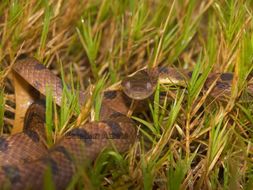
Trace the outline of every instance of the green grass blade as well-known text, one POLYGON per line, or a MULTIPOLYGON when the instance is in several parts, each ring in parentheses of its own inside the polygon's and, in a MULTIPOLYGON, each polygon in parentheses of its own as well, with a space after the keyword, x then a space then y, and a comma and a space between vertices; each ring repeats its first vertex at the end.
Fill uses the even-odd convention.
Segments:
POLYGON ((179 160, 174 160, 173 155, 171 154, 169 155, 168 160, 170 164, 170 166, 167 172, 167 189, 170 190, 178 190, 182 189, 180 188, 187 173, 190 170, 191 166, 193 160, 196 156, 198 149, 196 149, 194 153, 191 155, 190 159, 183 158, 182 159, 180 154, 180 158, 177 159, 179 160))
POLYGON ((95 87, 92 98, 94 103, 95 119, 95 121, 98 121, 100 117, 100 111, 102 103, 103 97, 101 94, 102 94, 102 90, 104 86, 107 79, 107 77, 104 77, 99 80, 98 81, 96 86, 95 87))
POLYGON ((98 79, 98 69, 96 61, 98 55, 98 51, 100 46, 101 36, 101 32, 97 32, 94 34, 92 34, 92 28, 90 18, 90 16, 87 20, 87 24, 82 18, 82 26, 78 28, 77 29, 77 33, 87 55, 90 63, 92 72, 95 79, 98 79))
POLYGON ((47 143, 50 145, 54 144, 53 143, 53 124, 54 126, 53 117, 53 97, 51 88, 47 86, 46 89, 46 131, 47 143))
POLYGON ((43 55, 45 51, 47 39, 48 34, 49 30, 50 21, 52 13, 51 7, 49 6, 49 2, 46 0, 45 1, 45 10, 44 8, 45 13, 44 17, 42 33, 41 34, 40 46, 38 50, 38 53, 39 57, 43 56, 43 55))

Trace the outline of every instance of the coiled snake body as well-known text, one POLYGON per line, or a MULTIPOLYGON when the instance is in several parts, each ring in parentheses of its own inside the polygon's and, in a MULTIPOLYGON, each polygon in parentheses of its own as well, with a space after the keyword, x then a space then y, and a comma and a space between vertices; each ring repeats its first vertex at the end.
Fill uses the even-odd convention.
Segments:
MULTIPOLYGON (((122 83, 122 90, 105 91, 103 98, 99 122, 91 122, 71 130, 58 142, 53 147, 48 150, 42 139, 43 133, 43 128, 45 121, 45 108, 40 103, 32 104, 29 108, 26 114, 23 132, 18 133, 7 137, 0 137, 0 185, 14 189, 43 189, 45 173, 50 169, 56 189, 64 189, 78 169, 77 166, 83 166, 85 162, 94 160, 102 150, 113 146, 120 152, 126 152, 135 141, 136 137, 136 128, 133 122, 127 115, 131 103, 131 99, 141 100, 147 98, 153 94, 158 80, 166 80, 172 83, 184 82, 188 81, 192 73, 185 70, 179 70, 172 68, 155 68, 151 70, 144 69, 138 72, 134 75, 123 80, 122 83)), ((25 58, 20 60, 13 66, 13 70, 21 77, 43 95, 45 95, 47 84, 51 87, 54 100, 60 107, 62 94, 62 81, 54 75, 34 58, 25 58)), ((216 73, 210 75, 207 79, 205 85, 207 89, 210 84, 215 83, 214 87, 210 94, 213 96, 222 95, 229 95, 232 81, 233 75, 229 73, 221 74, 216 73)), ((82 103, 86 97, 82 91, 79 96, 79 102, 82 103)), ((247 89, 253 95, 253 88, 249 85, 247 89)))

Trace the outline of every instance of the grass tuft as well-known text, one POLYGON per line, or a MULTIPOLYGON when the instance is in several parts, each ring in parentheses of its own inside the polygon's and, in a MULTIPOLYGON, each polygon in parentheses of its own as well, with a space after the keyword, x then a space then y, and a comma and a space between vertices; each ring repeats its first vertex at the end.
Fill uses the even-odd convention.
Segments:
MULTIPOLYGON (((93 165, 82 167, 69 186, 68 189, 157 189, 252 189, 253 185, 252 165, 253 123, 253 79, 247 80, 252 76, 253 62, 253 5, 251 0, 241 0, 205 1, 197 0, 181 1, 145 0, 94 1, 88 0, 84 2, 55 0, 31 1, 4 0, 0 4, 0 57, 2 70, 15 60, 16 55, 21 53, 36 57, 43 62, 56 74, 62 78, 64 87, 61 108, 57 108, 53 101, 52 92, 48 89, 46 100, 46 121, 48 142, 50 146, 72 128, 93 120, 98 122, 103 91, 112 85, 117 84, 127 75, 143 68, 159 66, 171 66, 179 69, 188 69, 193 71, 191 80, 187 81, 185 86, 159 84, 152 99, 146 102, 146 108, 140 113, 134 113, 131 118, 136 122, 140 137, 127 155, 121 155, 112 150, 100 155, 93 165), (210 97, 210 92, 216 83, 206 88, 204 84, 211 72, 221 73, 226 72, 234 73, 230 96, 227 101, 218 101, 216 97, 210 97), (87 98, 83 106, 79 106, 79 91, 86 91, 87 98)), ((0 107, 0 118, 1 134, 10 124, 15 100, 12 95, 13 89, 4 71, 0 73, 5 85, 0 92, 0 107)), ((48 189, 52 185, 49 180, 50 176, 46 180, 48 189)))

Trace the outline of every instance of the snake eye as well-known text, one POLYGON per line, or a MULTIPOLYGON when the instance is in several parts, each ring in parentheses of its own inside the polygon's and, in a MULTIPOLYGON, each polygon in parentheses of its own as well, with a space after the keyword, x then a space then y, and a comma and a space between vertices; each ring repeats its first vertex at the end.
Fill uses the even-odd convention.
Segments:
POLYGON ((127 81, 125 85, 126 88, 129 89, 131 88, 131 84, 130 81, 127 81))
POLYGON ((152 88, 152 86, 150 82, 147 82, 146 85, 147 90, 151 90, 152 88))

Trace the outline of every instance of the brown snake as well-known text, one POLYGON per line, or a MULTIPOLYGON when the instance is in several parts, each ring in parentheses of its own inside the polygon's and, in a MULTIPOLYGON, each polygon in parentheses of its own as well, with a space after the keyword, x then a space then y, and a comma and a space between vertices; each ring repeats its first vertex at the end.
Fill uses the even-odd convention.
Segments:
MULTIPOLYGON (((6 137, 0 137, 0 185, 13 189, 43 189, 45 171, 46 172, 50 167, 52 175, 55 189, 63 189, 67 186, 78 169, 76 166, 83 166, 85 162, 94 160, 102 150, 114 146, 120 153, 126 152, 135 141, 137 132, 133 121, 127 115, 131 103, 131 99, 141 100, 150 97, 153 93, 156 87, 157 82, 165 79, 171 83, 186 83, 191 78, 191 72, 184 70, 180 70, 173 68, 155 68, 151 70, 142 70, 130 77, 125 78, 122 82, 122 90, 109 90, 104 92, 99 122, 90 122, 72 130, 59 140, 53 147, 48 150, 43 141, 45 117, 45 108, 39 103, 35 103, 31 105, 26 113, 24 127, 23 131, 6 137)), ((62 90, 62 81, 34 58, 25 58, 17 61, 13 67, 13 70, 30 85, 44 96, 46 93, 46 86, 50 85, 55 103, 61 106, 62 90)), ((210 93, 213 97, 230 95, 233 76, 230 72, 225 74, 213 73, 207 78, 204 88, 208 88, 212 83, 216 83, 210 93)), ((84 92, 80 92, 79 97, 80 105, 85 100, 84 92)), ((253 86, 249 84, 247 90, 251 96, 253 93, 253 86)))

